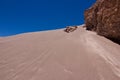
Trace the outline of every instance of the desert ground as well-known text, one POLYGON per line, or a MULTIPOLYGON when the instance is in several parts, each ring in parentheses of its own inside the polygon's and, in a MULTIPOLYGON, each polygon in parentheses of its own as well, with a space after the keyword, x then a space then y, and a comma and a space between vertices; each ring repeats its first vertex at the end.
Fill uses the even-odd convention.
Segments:
POLYGON ((64 29, 62 29, 47 31, 36 32, 20 34, 18 35, 0 38, 0 80, 120 80, 120 45, 117 44, 103 37, 98 35, 94 32, 88 31, 83 28, 79 26, 79 28, 73 32, 68 33, 64 32, 64 29))

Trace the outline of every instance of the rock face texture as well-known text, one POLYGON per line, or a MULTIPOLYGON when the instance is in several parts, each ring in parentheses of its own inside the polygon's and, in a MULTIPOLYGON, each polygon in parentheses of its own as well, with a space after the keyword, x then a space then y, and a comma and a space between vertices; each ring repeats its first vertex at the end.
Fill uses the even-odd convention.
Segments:
POLYGON ((85 18, 85 22, 87 30, 90 30, 95 31, 100 35, 104 36, 108 38, 116 41, 120 41, 120 0, 97 0, 95 4, 87 10, 86 10, 84 14, 85 18))

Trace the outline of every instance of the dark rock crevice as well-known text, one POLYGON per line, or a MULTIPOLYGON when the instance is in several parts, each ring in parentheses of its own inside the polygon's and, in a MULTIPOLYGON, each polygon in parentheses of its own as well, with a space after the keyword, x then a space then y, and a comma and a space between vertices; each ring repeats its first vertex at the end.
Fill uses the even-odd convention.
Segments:
POLYGON ((112 38, 109 38, 105 37, 115 43, 116 43, 120 45, 120 40, 112 38))

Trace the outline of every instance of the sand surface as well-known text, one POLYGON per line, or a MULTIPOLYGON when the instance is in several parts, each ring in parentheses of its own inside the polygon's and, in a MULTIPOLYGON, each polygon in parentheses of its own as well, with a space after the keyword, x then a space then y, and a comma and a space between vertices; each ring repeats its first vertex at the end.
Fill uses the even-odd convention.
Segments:
POLYGON ((116 44, 105 38, 97 35, 93 32, 87 31, 83 28, 79 27, 76 31, 69 33, 64 32, 63 29, 50 31, 36 32, 32 33, 28 33, 10 37, 0 38, 0 80, 120 80, 120 45, 116 44))

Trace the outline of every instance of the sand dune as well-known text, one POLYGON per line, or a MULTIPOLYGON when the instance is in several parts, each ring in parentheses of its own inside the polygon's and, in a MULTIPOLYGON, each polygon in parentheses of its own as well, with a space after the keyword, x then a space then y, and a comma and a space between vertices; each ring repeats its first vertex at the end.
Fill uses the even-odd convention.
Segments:
POLYGON ((83 28, 79 27, 76 31, 69 33, 64 32, 63 29, 50 31, 36 32, 32 33, 28 33, 10 37, 0 38, 0 80, 120 80, 120 45, 116 44, 105 38, 97 35, 93 32, 87 31, 83 28))

